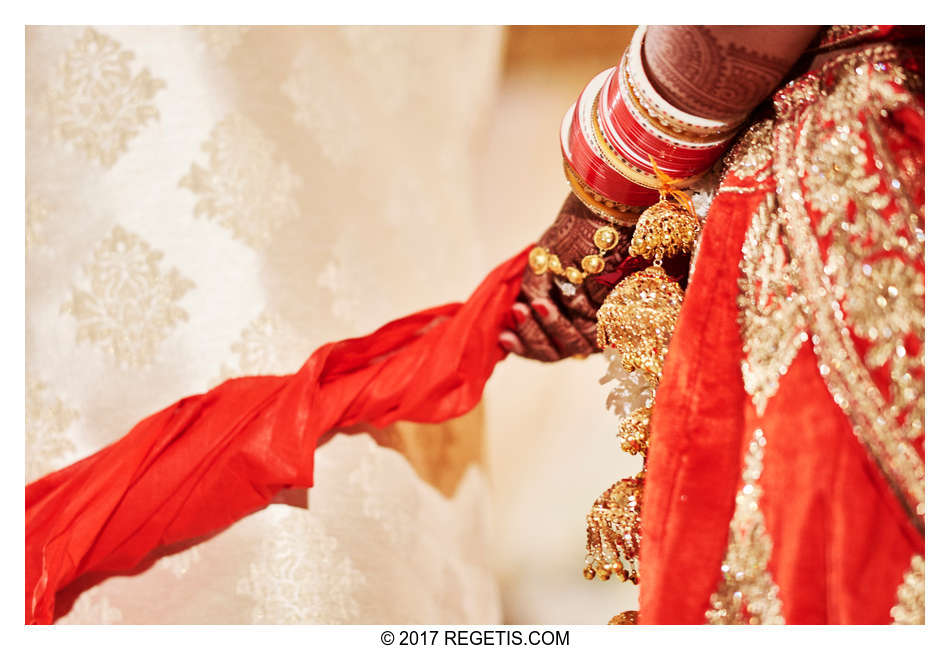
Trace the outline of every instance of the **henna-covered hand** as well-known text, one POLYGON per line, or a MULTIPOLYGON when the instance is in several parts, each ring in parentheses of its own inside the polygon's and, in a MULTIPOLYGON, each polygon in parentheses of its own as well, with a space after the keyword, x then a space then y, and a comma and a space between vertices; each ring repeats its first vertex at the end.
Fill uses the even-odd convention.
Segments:
MULTIPOLYGON (((596 312, 610 290, 609 286, 597 281, 597 276, 591 274, 579 285, 574 285, 549 271, 537 276, 529 267, 525 272, 519 297, 512 309, 511 328, 500 335, 500 343, 505 349, 519 355, 543 361, 554 361, 574 355, 585 355, 598 351, 596 343, 596 312)), ((558 256, 564 267, 571 265, 579 268, 582 258, 598 251, 592 239, 595 231, 608 223, 593 213, 571 193, 564 203, 554 223, 541 237, 539 244, 558 256)), ((619 243, 605 256, 605 273, 614 270, 627 255, 632 229, 614 226, 620 235, 619 243)))

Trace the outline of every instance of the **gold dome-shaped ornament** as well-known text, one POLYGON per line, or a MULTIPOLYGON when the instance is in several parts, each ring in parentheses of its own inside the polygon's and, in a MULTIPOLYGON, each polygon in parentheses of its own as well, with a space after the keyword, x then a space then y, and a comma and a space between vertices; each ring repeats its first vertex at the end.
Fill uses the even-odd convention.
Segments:
POLYGON ((586 273, 595 275, 601 273, 604 269, 606 264, 603 258, 599 255, 586 255, 582 260, 581 265, 586 273))
POLYGON ((608 224, 599 228, 595 232, 593 236, 593 241, 599 250, 605 253, 613 249, 619 243, 619 234, 617 230, 608 224))
POLYGON ((595 577, 605 581, 615 575, 622 581, 630 580, 635 584, 639 583, 638 555, 640 546, 640 505, 643 489, 643 472, 634 477, 622 479, 615 483, 596 500, 587 518, 587 555, 583 576, 591 581, 595 577))
POLYGON ((549 271, 557 275, 565 277, 571 284, 580 285, 588 276, 598 274, 604 271, 606 264, 604 257, 607 253, 618 245, 620 241, 620 233, 610 225, 605 225, 597 229, 593 236, 593 242, 598 249, 598 253, 588 255, 582 258, 579 269, 575 266, 570 265, 565 267, 557 254, 548 250, 543 246, 535 246, 530 252, 528 258, 528 265, 536 275, 541 275, 549 271))
POLYGON ((576 285, 581 283, 585 279, 585 274, 581 271, 575 267, 570 266, 564 269, 564 274, 568 281, 576 285))
POLYGON ((630 256, 652 259, 659 259, 680 253, 690 253, 693 249, 701 227, 696 216, 687 206, 680 202, 665 198, 644 211, 638 220, 629 249, 630 256))
POLYGON ((529 252, 528 262, 529 266, 535 274, 540 275, 546 272, 550 255, 544 247, 536 246, 529 252))
POLYGON ((624 279, 609 294, 597 312, 597 345, 602 348, 612 345, 619 352, 623 368, 628 372, 638 369, 644 373, 652 384, 658 383, 662 370, 663 361, 678 317, 684 294, 678 283, 670 278, 660 266, 651 266, 624 279))
MULTIPOLYGON (((660 201, 643 212, 638 220, 629 249, 630 256, 653 259, 653 265, 626 277, 614 287, 597 312, 597 345, 602 348, 612 346, 618 351, 621 365, 626 372, 641 371, 651 386, 646 405, 633 411, 621 421, 617 434, 623 451, 643 457, 643 468, 637 476, 617 482, 596 500, 587 519, 587 559, 583 575, 589 579, 599 577, 604 580, 615 574, 639 584, 640 514, 650 438, 650 423, 656 388, 661 377, 663 365, 684 298, 683 290, 662 268, 662 258, 675 254, 692 252, 698 237, 700 226, 688 194, 671 187, 672 179, 661 172, 653 160, 654 171, 663 184, 660 201)), ((611 624, 637 624, 638 612, 631 610, 611 618, 611 624)))
POLYGON ((636 610, 628 610, 618 614, 611 619, 608 624, 611 625, 638 625, 639 612, 636 610))

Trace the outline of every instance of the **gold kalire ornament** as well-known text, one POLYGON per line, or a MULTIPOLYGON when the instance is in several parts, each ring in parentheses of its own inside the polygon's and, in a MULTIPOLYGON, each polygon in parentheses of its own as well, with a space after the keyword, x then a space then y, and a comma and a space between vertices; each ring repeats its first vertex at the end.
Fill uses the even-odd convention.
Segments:
MULTIPOLYGON (((597 312, 597 345, 605 350, 609 345, 618 351, 622 368, 627 372, 639 371, 647 380, 650 390, 645 406, 635 410, 621 421, 617 435, 622 450, 643 459, 643 468, 635 477, 622 479, 613 485, 596 500, 587 519, 587 557, 583 574, 588 580, 597 577, 605 581, 614 575, 638 585, 642 501, 650 440, 650 423, 656 388, 661 378, 663 365, 684 298, 684 292, 677 282, 668 276, 662 267, 663 257, 693 251, 701 229, 688 195, 665 185, 668 179, 653 164, 664 185, 660 201, 643 212, 638 220, 629 249, 630 255, 654 261, 652 265, 625 278, 614 287, 597 312)), ((637 624, 638 612, 626 611, 612 618, 610 624, 637 624)))
POLYGON ((645 257, 649 259, 658 259, 692 251, 700 229, 698 219, 688 207, 679 202, 667 198, 660 201, 643 212, 638 221, 629 249, 630 256, 645 257))
POLYGON ((678 283, 670 278, 660 266, 651 266, 625 278, 611 291, 598 311, 597 344, 602 348, 612 345, 620 353, 622 365, 627 372, 641 370, 655 386, 662 372, 662 365, 678 316, 684 294, 678 283))

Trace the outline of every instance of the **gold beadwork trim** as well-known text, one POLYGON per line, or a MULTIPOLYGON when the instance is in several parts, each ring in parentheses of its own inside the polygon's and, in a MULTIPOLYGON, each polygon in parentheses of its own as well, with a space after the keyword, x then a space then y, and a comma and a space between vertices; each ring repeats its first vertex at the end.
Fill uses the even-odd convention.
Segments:
POLYGON ((779 383, 798 354, 802 344, 808 339, 803 311, 804 301, 798 290, 798 263, 788 259, 785 250, 783 225, 776 211, 774 194, 769 193, 760 203, 751 218, 742 247, 737 304, 744 357, 741 363, 744 386, 759 416, 763 416, 768 400, 779 390, 779 383))
POLYGON ((592 237, 594 245, 598 248, 598 253, 587 255, 581 260, 582 270, 572 266, 564 267, 558 255, 541 246, 536 246, 530 251, 528 261, 529 266, 536 275, 541 275, 548 271, 560 276, 566 277, 569 282, 576 285, 581 284, 587 277, 601 273, 605 267, 604 256, 618 245, 620 240, 620 234, 612 225, 605 225, 597 229, 592 237))
POLYGON ((718 589, 710 598, 710 607, 705 614, 708 624, 785 624, 779 590, 767 568, 772 555, 773 543, 767 531, 759 502, 763 491, 759 481, 763 468, 766 440, 762 429, 756 429, 748 446, 742 476, 742 486, 737 490, 734 513, 729 525, 729 541, 721 567, 721 579, 718 589))
MULTIPOLYGON (((775 165, 778 190, 783 197, 789 249, 792 255, 801 265, 801 290, 806 299, 813 333, 812 341, 826 385, 835 402, 849 418, 854 432, 879 468, 906 512, 910 522, 920 533, 924 531, 924 466, 923 461, 887 404, 856 348, 847 322, 837 300, 830 298, 836 295, 836 286, 825 272, 818 241, 802 199, 800 174, 803 170, 795 162, 795 153, 800 142, 807 146, 808 130, 816 128, 813 115, 801 130, 788 119, 782 121, 776 132, 775 165)), ((899 52, 889 44, 843 55, 823 66, 822 74, 813 76, 809 96, 816 96, 824 90, 819 83, 825 72, 844 70, 844 75, 860 75, 866 78, 854 86, 869 92, 870 74, 874 64, 889 63, 892 70, 899 69, 899 52)), ((893 85, 884 80, 878 86, 886 92, 893 92, 893 85)), ((841 98, 849 105, 855 101, 841 98)), ((904 208, 897 196, 898 208, 904 208)))
POLYGON ((890 611, 893 623, 899 625, 925 625, 925 561, 921 555, 914 555, 911 559, 911 563, 904 575, 904 579, 897 591, 897 601, 890 611))

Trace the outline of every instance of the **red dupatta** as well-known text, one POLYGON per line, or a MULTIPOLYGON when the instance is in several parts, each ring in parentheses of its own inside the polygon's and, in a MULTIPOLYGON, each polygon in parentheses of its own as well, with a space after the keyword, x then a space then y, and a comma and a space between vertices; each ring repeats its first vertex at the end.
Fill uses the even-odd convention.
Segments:
POLYGON ((505 353, 497 342, 518 292, 527 258, 527 249, 495 268, 465 303, 454 303, 421 311, 385 325, 368 336, 326 344, 315 351, 295 375, 236 378, 204 394, 187 397, 139 422, 127 435, 94 454, 26 486, 26 624, 52 624, 58 591, 89 573, 126 571, 136 566, 156 548, 214 533, 269 504, 281 489, 313 486, 313 451, 331 431, 364 422, 380 428, 399 420, 438 422, 460 416, 478 404, 486 381, 505 353))

